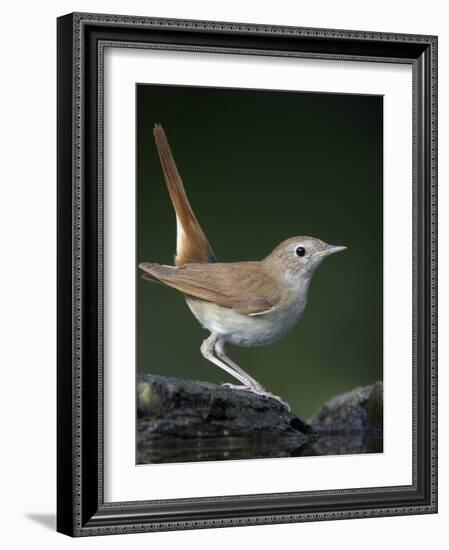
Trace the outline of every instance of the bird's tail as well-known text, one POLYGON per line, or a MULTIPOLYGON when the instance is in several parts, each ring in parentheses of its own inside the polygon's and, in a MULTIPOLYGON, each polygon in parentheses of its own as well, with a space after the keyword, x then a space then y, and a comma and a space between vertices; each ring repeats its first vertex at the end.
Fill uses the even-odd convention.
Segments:
POLYGON ((188 263, 202 263, 215 262, 216 258, 212 249, 191 207, 185 191, 183 183, 176 166, 172 152, 163 127, 159 124, 155 124, 153 131, 156 145, 159 155, 165 180, 176 215, 177 229, 177 242, 175 260, 175 265, 178 266, 188 263))

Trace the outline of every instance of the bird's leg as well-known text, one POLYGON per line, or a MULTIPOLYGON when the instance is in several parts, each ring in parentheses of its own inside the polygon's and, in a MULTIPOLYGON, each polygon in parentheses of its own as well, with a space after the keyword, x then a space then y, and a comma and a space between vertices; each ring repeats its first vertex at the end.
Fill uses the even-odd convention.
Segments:
POLYGON ((218 359, 224 362, 229 367, 232 369, 231 374, 238 379, 243 382, 244 386, 238 386, 230 384, 224 384, 224 385, 233 389, 250 391, 256 394, 267 398, 271 398, 276 400, 286 407, 289 412, 291 409, 289 404, 278 396, 269 392, 259 383, 242 369, 226 355, 224 342, 218 338, 215 342, 215 353, 218 359))
POLYGON ((214 350, 217 357, 231 368, 235 377, 244 383, 244 387, 237 386, 229 384, 223 384, 229 387, 233 387, 235 389, 245 389, 256 392, 266 392, 265 388, 258 382, 242 369, 227 356, 225 352, 225 346, 222 340, 217 340, 215 344, 214 350), (235 376, 238 374, 240 376, 235 376))
POLYGON ((200 349, 203 356, 205 358, 227 372, 232 376, 241 382, 245 386, 234 386, 237 388, 250 389, 247 385, 247 377, 241 375, 236 371, 228 364, 215 356, 214 352, 216 347, 217 342, 219 341, 219 337, 217 334, 211 333, 209 337, 205 340, 203 342, 200 349))
POLYGON ((279 397, 266 391, 260 384, 237 365, 225 354, 223 342, 217 334, 212 333, 201 345, 201 352, 204 357, 227 372, 243 384, 241 386, 229 384, 224 384, 228 387, 238 390, 248 391, 267 398, 275 399, 290 411, 290 407, 288 403, 283 400, 279 397))

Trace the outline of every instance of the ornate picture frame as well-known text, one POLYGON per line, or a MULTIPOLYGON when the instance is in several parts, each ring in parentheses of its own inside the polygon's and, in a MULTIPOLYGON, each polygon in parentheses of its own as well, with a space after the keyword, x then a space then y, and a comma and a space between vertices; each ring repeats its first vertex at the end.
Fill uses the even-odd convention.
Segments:
POLYGON ((130 16, 76 13, 58 18, 58 385, 58 471, 57 531, 72 536, 80 536, 277 523, 429 513, 437 512, 437 37, 430 36, 183 20, 130 16), (155 499, 150 491, 146 500, 109 502, 104 499, 104 384, 103 337, 104 279, 103 258, 104 231, 103 220, 103 124, 104 48, 112 45, 124 48, 152 48, 170 51, 210 52, 225 55, 245 55, 406 64, 412 67, 413 167, 413 271, 412 414, 412 484, 294 492, 248 494, 168 499, 155 499))

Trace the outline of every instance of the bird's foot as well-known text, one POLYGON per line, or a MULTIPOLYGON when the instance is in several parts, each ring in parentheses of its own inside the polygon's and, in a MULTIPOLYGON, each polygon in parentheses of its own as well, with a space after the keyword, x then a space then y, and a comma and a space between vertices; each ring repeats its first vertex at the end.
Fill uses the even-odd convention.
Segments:
POLYGON ((250 387, 243 385, 237 385, 229 383, 223 383, 222 386, 228 388, 237 390, 248 391, 252 391, 250 387))
POLYGON ((288 403, 278 396, 267 391, 263 389, 258 389, 243 385, 237 385, 228 383, 224 383, 223 386, 231 389, 243 391, 247 391, 266 398, 269 399, 273 399, 277 401, 282 405, 291 413, 291 408, 288 403))
POLYGON ((266 398, 269 399, 273 399, 277 401, 283 406, 287 409, 288 412, 291 412, 291 408, 289 404, 284 400, 280 397, 276 395, 266 391, 260 392, 259 391, 255 391, 256 394, 266 398))

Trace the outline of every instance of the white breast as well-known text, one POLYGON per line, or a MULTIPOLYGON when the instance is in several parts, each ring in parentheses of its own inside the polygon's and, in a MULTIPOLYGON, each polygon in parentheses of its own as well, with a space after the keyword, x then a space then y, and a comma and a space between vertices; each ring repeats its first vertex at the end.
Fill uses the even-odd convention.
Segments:
POLYGON ((307 301, 307 292, 300 292, 287 301, 265 314, 254 316, 244 315, 213 303, 186 297, 187 303, 193 314, 203 326, 211 332, 222 335, 224 340, 235 345, 249 347, 267 345, 281 338, 298 322, 302 315, 307 301))

